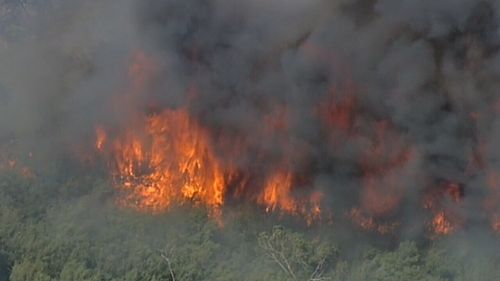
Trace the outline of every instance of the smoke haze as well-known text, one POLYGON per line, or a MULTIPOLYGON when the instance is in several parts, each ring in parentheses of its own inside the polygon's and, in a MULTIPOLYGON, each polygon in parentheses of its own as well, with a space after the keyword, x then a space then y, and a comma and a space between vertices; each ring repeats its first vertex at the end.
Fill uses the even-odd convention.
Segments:
MULTIPOLYGON (((443 211, 455 231, 489 236, 500 229, 499 143, 500 137, 500 100, 497 93, 500 70, 498 17, 500 6, 496 1, 461 0, 431 1, 362 0, 356 1, 247 0, 123 1, 104 0, 95 2, 69 1, 62 3, 50 0, 29 9, 5 8, 6 17, 19 31, 1 30, 0 43, 0 141, 6 146, 15 143, 24 154, 31 152, 40 164, 63 158, 92 153, 96 127, 101 126, 117 137, 140 114, 153 115, 165 109, 185 109, 192 120, 208 131, 209 141, 222 167, 234 167, 239 177, 228 184, 225 201, 237 206, 242 201, 258 202, 266 179, 282 169, 293 176, 293 197, 322 193, 322 209, 336 220, 370 221, 368 229, 380 231, 395 224, 399 236, 413 238, 427 232, 433 218, 443 211), (147 84, 134 94, 130 75, 138 55, 139 73, 148 73, 147 84)), ((438 223, 434 230, 439 233, 443 226, 438 223)))

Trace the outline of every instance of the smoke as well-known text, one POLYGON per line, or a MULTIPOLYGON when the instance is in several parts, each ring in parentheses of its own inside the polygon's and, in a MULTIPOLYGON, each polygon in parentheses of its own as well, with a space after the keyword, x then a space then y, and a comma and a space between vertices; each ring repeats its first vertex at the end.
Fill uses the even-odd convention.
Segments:
POLYGON ((214 132, 235 132, 250 143, 248 153, 238 155, 243 166, 255 164, 254 151, 262 151, 266 156, 258 164, 273 166, 286 157, 293 172, 305 174, 309 185, 328 194, 329 205, 348 207, 358 200, 370 214, 381 215, 387 212, 382 207, 393 200, 399 201, 401 215, 412 222, 421 196, 428 189, 439 188, 443 183, 457 183, 464 190, 465 202, 458 207, 470 221, 487 221, 482 200, 492 192, 485 183, 488 171, 496 165, 483 157, 490 158, 495 152, 478 152, 483 144, 492 142, 495 115, 495 58, 498 41, 497 5, 492 2, 462 1, 435 2, 428 1, 359 1, 340 3, 289 1, 270 4, 259 1, 246 1, 239 10, 226 1, 187 1, 179 4, 165 0, 160 3, 143 2, 140 6, 140 22, 146 36, 170 64, 165 67, 166 81, 161 81, 155 97, 164 106, 188 105, 191 113, 214 132), (288 131, 280 135, 262 135, 258 133, 270 111, 285 107, 288 131), (326 108, 326 115, 333 123, 325 125, 315 112, 323 104, 326 108), (177 91, 195 83, 198 93, 195 100, 188 100, 187 90, 177 91), (363 180, 367 176, 373 185, 363 192, 363 180), (408 161, 397 160, 405 153, 410 153, 408 161), (378 149, 379 155, 365 156, 378 149), (352 107, 346 104, 349 99, 355 100, 352 107))
MULTIPOLYGON (((224 165, 234 165, 251 179, 243 195, 256 201, 260 183, 278 167, 294 174, 295 196, 317 192, 324 194, 323 207, 341 220, 356 210, 380 224, 398 222, 401 235, 411 237, 422 234, 428 226, 426 220, 441 208, 467 226, 461 229, 490 229, 500 212, 496 206, 500 195, 497 179, 499 168, 497 145, 500 137, 498 86, 499 64, 499 5, 494 1, 461 0, 433 1, 360 0, 356 1, 271 1, 251 0, 119 1, 107 0, 93 3, 43 1, 47 5, 11 12, 23 14, 9 21, 20 28, 19 36, 9 36, 2 30, 0 57, 0 140, 5 143, 17 141, 45 161, 73 152, 80 145, 92 145, 95 128, 100 125, 119 131, 128 126, 136 114, 170 108, 187 108, 191 117, 208 130, 216 152, 224 165), (138 50, 154 61, 155 75, 146 91, 130 99, 127 69, 138 50), (439 190, 440 201, 427 208, 421 204, 429 190, 439 190), (460 199, 454 199, 447 188, 451 183, 459 187, 460 199), (236 155, 229 148, 244 146, 236 155)), ((239 192, 235 186, 230 186, 229 197, 239 192)))

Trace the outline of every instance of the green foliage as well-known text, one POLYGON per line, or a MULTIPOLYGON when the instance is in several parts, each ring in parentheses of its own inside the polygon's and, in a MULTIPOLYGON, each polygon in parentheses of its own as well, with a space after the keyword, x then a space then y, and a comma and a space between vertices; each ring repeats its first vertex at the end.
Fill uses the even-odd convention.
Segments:
POLYGON ((11 281, 25 281, 29 280, 38 281, 50 281, 54 280, 46 273, 48 266, 47 264, 40 260, 35 260, 35 261, 27 259, 23 259, 23 260, 15 264, 12 270, 10 278, 11 281))
POLYGON ((447 274, 447 270, 437 270, 438 265, 427 261, 426 253, 419 250, 414 242, 402 242, 397 250, 389 252, 373 251, 368 253, 363 261, 357 266, 357 270, 354 270, 350 280, 357 281, 367 280, 382 281, 442 281, 449 280, 447 274))
POLYGON ((258 243, 270 260, 277 265, 288 279, 295 280, 313 280, 324 277, 324 273, 328 269, 337 253, 336 248, 329 243, 315 239, 311 240, 306 239, 302 234, 289 231, 280 226, 275 226, 271 233, 264 232, 259 235, 258 243))
POLYGON ((344 244, 341 250, 331 238, 326 238, 311 230, 295 230, 282 226, 275 226, 266 232, 273 220, 264 220, 257 214, 247 214, 253 210, 246 210, 243 219, 228 220, 222 228, 209 218, 205 210, 198 208, 186 208, 155 216, 116 208, 110 186, 101 179, 84 178, 79 180, 71 177, 59 182, 46 182, 35 179, 28 179, 10 174, 0 175, 0 276, 0 281, 140 281, 146 280, 157 281, 189 281, 202 280, 231 281, 235 280, 250 281, 311 280, 354 281, 491 281, 500 275, 500 259, 491 255, 484 257, 477 255, 471 260, 469 255, 454 255, 453 248, 443 248, 435 244, 419 248, 414 242, 403 242, 395 250, 379 249, 368 250, 361 256, 351 254, 349 245, 344 244))

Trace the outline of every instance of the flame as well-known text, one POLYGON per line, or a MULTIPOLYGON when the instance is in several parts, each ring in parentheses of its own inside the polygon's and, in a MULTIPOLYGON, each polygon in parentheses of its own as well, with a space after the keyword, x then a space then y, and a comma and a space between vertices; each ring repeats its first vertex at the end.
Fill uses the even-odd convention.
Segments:
POLYGON ((208 138, 204 130, 194 123, 184 109, 166 110, 156 115, 144 117, 145 128, 139 127, 128 129, 122 136, 115 139, 112 143, 113 167, 114 167, 113 178, 116 184, 129 192, 121 203, 144 211, 161 212, 167 210, 175 204, 181 204, 189 201, 209 206, 211 215, 218 218, 223 204, 226 185, 225 174, 215 156, 209 144, 208 138))
POLYGON ((451 182, 447 182, 438 186, 439 188, 435 187, 433 188, 425 194, 423 204, 424 208, 430 210, 433 215, 433 220, 429 223, 429 227, 433 235, 441 236, 444 235, 448 235, 459 229, 463 223, 463 219, 458 215, 456 211, 450 208, 451 207, 459 205, 463 199, 463 192, 462 187, 457 183, 451 182))
MULTIPOLYGON (((110 168, 113 185, 124 194, 118 200, 119 205, 147 212, 158 213, 166 211, 177 205, 190 204, 207 207, 210 216, 222 225, 222 213, 225 203, 234 199, 249 201, 268 212, 304 217, 308 225, 321 220, 326 215, 322 205, 324 193, 306 188, 313 180, 306 165, 314 164, 314 156, 308 154, 309 148, 294 137, 294 111, 279 100, 266 100, 260 104, 259 121, 250 133, 238 129, 209 131, 195 115, 190 115, 190 105, 196 103, 202 91, 194 81, 186 85, 186 106, 174 109, 155 107, 154 113, 147 113, 147 109, 135 110, 135 104, 157 106, 156 102, 144 96, 154 85, 158 67, 154 59, 142 52, 134 52, 127 74, 130 83, 123 95, 119 95, 113 104, 121 112, 133 112, 126 128, 109 130, 102 126, 97 126, 95 132, 95 147, 97 152, 104 154, 110 168), (255 159, 267 165, 249 165, 248 159, 255 159), (249 154, 253 157, 240 157, 249 154)), ((357 118, 364 105, 356 97, 357 86, 340 64, 339 69, 343 79, 332 79, 332 85, 327 91, 325 100, 310 109, 312 114, 321 124, 324 135, 333 146, 327 150, 342 160, 344 148, 351 148, 359 156, 349 162, 363 178, 359 181, 360 191, 357 203, 342 211, 350 220, 363 229, 391 235, 401 224, 396 220, 408 187, 406 181, 414 170, 413 166, 418 163, 416 146, 412 145, 390 121, 357 118)), ((462 202, 463 190, 458 183, 448 183, 439 187, 434 186, 424 194, 423 207, 432 215, 427 225, 433 234, 446 235, 454 232, 462 226, 463 221, 454 208, 462 202)), ((495 173, 488 180, 493 195, 488 204, 492 229, 500 234, 500 213, 497 206, 500 190, 495 173)), ((484 169, 482 151, 477 150, 471 155, 466 175, 484 169)), ((304 51, 315 58, 335 62, 335 55, 306 44, 304 51)), ((481 116, 473 112, 471 118, 476 119, 481 116)))
MULTIPOLYGON (((96 149, 108 156, 109 164, 114 184, 120 190, 124 191, 124 197, 119 199, 119 205, 128 206, 142 211, 156 213, 166 211, 175 204, 182 204, 189 201, 208 206, 213 217, 220 217, 220 209, 224 201, 224 191, 226 187, 225 176, 217 160, 211 147, 206 132, 191 119, 186 109, 182 108, 173 110, 167 109, 153 115, 137 114, 126 129, 113 136, 109 136, 103 127, 96 127, 96 149)), ((133 55, 127 74, 130 80, 130 87, 120 100, 128 102, 134 101, 147 91, 157 71, 155 60, 141 51, 136 51, 133 55)))
MULTIPOLYGON (((261 181, 249 180, 250 175, 254 175, 253 171, 246 171, 240 167, 236 168, 239 156, 255 148, 262 159, 272 158, 264 147, 253 148, 238 136, 234 140, 224 134, 219 138, 229 146, 214 141, 210 132, 191 116, 187 106, 183 108, 156 110, 154 114, 136 113, 125 129, 108 131, 102 126, 96 127, 95 147, 97 152, 105 155, 109 165, 114 186, 125 194, 117 200, 120 205, 146 212, 158 213, 166 211, 176 205, 181 205, 189 202, 207 207, 211 216, 221 223, 222 209, 229 196, 234 198, 251 196, 251 201, 265 207, 267 212, 278 212, 304 216, 309 225, 321 216, 321 206, 322 194, 318 192, 302 196, 294 195, 295 175, 286 165, 278 165, 263 173, 266 177, 261 181)), ((149 104, 155 101, 141 102, 142 93, 147 92, 156 75, 157 67, 153 58, 139 51, 134 53, 127 75, 130 81, 130 85, 125 94, 116 99, 114 106, 120 108, 137 101, 141 104, 149 104)), ((280 142, 285 140, 289 129, 287 108, 272 105, 263 116, 265 125, 257 129, 251 137, 266 137, 280 142)), ((194 83, 190 83, 186 93, 190 101, 195 101, 199 90, 194 83)), ((288 163, 291 144, 284 141, 285 153, 279 163, 288 163)))
MULTIPOLYGON (((169 210, 172 206, 189 202, 206 206, 209 210, 211 216, 221 223, 222 210, 229 185, 233 178, 234 170, 231 166, 223 165, 215 154, 208 132, 191 119, 186 109, 171 110, 167 109, 160 113, 144 117, 138 122, 113 139, 109 139, 107 154, 111 159, 110 166, 113 170, 112 174, 113 182, 118 189, 124 191, 124 196, 118 200, 120 205, 146 212, 158 213, 169 210)), ((315 191, 309 196, 302 196, 307 199, 296 198, 293 194, 294 174, 288 169, 271 172, 264 183, 256 203, 264 206, 267 213, 277 211, 289 214, 303 216, 309 225, 321 217, 321 202, 323 194, 315 191)), ((96 132, 96 149, 102 153, 106 132, 99 126, 100 130, 96 132)))
POLYGON ((290 172, 279 172, 272 175, 267 181, 264 186, 261 196, 258 201, 263 204, 267 206, 266 209, 267 212, 274 211, 278 208, 284 211, 290 212, 292 213, 296 212, 296 204, 291 196, 292 176, 290 172))
POLYGON ((452 224, 450 220, 447 217, 444 211, 441 211, 437 213, 432 221, 432 227, 434 231, 435 234, 442 235, 447 235, 455 231, 456 229, 456 225, 452 224))
POLYGON ((292 188, 293 182, 293 174, 289 171, 280 171, 270 175, 266 182, 258 200, 259 204, 266 206, 266 212, 282 211, 289 214, 300 215, 304 217, 308 225, 310 225, 320 220, 322 212, 321 209, 321 202, 323 197, 323 193, 318 191, 312 193, 309 197, 305 196, 303 200, 294 197, 292 188))
POLYGON ((322 212, 321 209, 321 202, 323 197, 323 193, 318 191, 313 192, 309 195, 302 194, 298 196, 294 192, 293 188, 296 183, 296 177, 289 164, 295 158, 301 158, 303 156, 297 146, 292 146, 287 134, 290 128, 288 117, 290 113, 286 107, 282 106, 277 106, 269 113, 264 116, 264 125, 261 133, 263 138, 271 136, 277 138, 282 147, 283 153, 282 160, 276 164, 276 169, 272 170, 265 180, 263 186, 262 190, 257 199, 257 203, 265 207, 266 212, 273 212, 277 211, 289 214, 301 216, 305 218, 308 225, 320 220, 322 212))

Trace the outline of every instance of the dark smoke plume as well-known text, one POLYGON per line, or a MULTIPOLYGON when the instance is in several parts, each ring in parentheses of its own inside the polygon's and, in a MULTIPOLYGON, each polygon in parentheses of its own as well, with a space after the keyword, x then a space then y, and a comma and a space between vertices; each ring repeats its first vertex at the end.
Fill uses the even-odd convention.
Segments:
POLYGON ((42 155, 40 161, 74 152, 75 146, 92 140, 96 123, 120 130, 128 125, 135 113, 154 113, 165 108, 187 108, 191 117, 207 129, 222 163, 236 163, 239 170, 250 175, 255 187, 245 190, 244 197, 255 199, 260 181, 276 166, 284 165, 295 174, 294 191, 297 196, 319 191, 325 194, 323 207, 342 219, 354 208, 360 208, 362 213, 383 223, 400 222, 400 234, 412 237, 423 232, 434 207, 424 207, 421 202, 429 194, 441 194, 437 202, 464 220, 464 231, 489 230, 494 216, 500 216, 499 160, 500 125, 496 122, 500 113, 499 80, 500 71, 499 4, 495 1, 461 0, 433 1, 366 0, 352 1, 249 0, 109 1, 94 3, 73 2, 51 4, 50 13, 23 11, 18 26, 31 31, 19 38, 0 40, 0 141, 7 143, 15 141, 42 155), (127 82, 126 68, 132 53, 139 49, 154 59, 157 73, 147 91, 131 103, 119 101, 125 95, 127 82), (287 124, 266 135, 261 130, 281 117, 287 124), (226 150, 243 138, 245 150, 233 156, 226 150))

